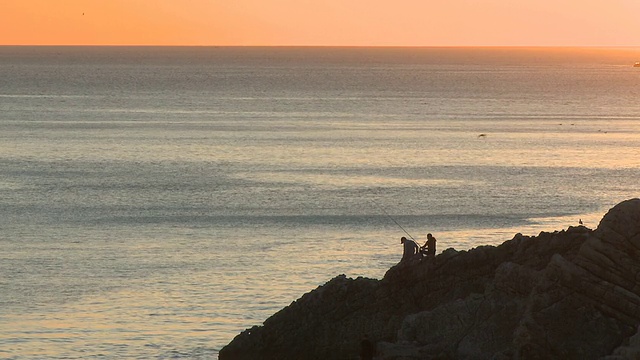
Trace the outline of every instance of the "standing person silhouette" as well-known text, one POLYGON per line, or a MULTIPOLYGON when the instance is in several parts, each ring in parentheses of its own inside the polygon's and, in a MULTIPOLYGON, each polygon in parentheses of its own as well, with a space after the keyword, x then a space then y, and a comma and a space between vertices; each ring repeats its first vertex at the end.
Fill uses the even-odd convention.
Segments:
POLYGON ((360 354, 360 359, 363 360, 372 360, 375 354, 375 347, 373 343, 368 337, 366 333, 360 343, 361 347, 360 354))
POLYGON ((403 250, 403 255, 401 261, 401 262, 412 258, 417 254, 419 254, 419 245, 413 240, 407 239, 406 237, 402 237, 400 241, 400 243, 404 245, 403 250))

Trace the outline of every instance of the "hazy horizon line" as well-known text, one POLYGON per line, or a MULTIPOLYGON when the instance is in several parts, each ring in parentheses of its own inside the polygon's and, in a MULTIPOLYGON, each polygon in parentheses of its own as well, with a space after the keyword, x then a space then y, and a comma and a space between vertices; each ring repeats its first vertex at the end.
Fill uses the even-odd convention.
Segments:
POLYGON ((552 49, 636 49, 640 50, 640 45, 536 45, 201 45, 183 44, 179 45, 161 44, 0 44, 0 47, 172 47, 176 48, 180 47, 203 48, 438 48, 442 49, 463 48, 491 48, 495 49, 506 48, 519 48, 524 49, 529 48, 552 49))

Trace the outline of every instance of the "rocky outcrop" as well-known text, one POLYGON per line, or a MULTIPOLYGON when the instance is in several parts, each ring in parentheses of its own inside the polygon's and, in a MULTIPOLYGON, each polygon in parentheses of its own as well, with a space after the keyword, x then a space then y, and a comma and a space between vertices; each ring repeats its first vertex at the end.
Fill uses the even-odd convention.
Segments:
POLYGON ((533 237, 518 235, 499 246, 483 246, 467 251, 447 250, 434 258, 404 262, 392 267, 381 280, 361 278, 351 279, 341 275, 305 295, 264 322, 240 334, 220 352, 220 359, 357 359, 359 342, 364 334, 377 341, 379 359, 638 359, 640 352, 640 221, 640 199, 631 199, 617 205, 606 214, 595 231, 580 226, 533 237))

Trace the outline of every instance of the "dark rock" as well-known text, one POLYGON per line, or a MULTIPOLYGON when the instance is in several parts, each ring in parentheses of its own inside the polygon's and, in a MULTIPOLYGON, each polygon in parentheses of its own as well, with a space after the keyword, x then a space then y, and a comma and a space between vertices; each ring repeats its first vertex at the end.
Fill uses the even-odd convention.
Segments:
POLYGON ((466 251, 448 249, 434 258, 413 262, 403 262, 389 269, 382 280, 360 278, 350 279, 342 275, 317 288, 266 320, 263 326, 254 327, 240 334, 220 352, 220 359, 356 359, 362 334, 378 342, 379 358, 384 359, 609 359, 637 358, 640 353, 640 336, 637 331, 640 317, 640 199, 632 199, 615 206, 605 216, 595 232, 582 226, 531 237, 520 234, 499 246, 482 246, 466 251))

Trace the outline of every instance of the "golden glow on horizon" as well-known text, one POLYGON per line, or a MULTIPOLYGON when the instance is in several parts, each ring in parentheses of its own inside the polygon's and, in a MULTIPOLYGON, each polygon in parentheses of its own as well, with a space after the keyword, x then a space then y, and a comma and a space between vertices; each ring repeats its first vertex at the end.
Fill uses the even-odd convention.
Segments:
POLYGON ((640 12, 640 0, 557 1, 467 0, 402 0, 394 2, 379 0, 330 0, 320 1, 298 0, 119 0, 0 0, 2 7, 0 15, 0 44, 5 45, 256 45, 421 46, 529 46, 640 46, 640 21, 636 20, 640 12))

